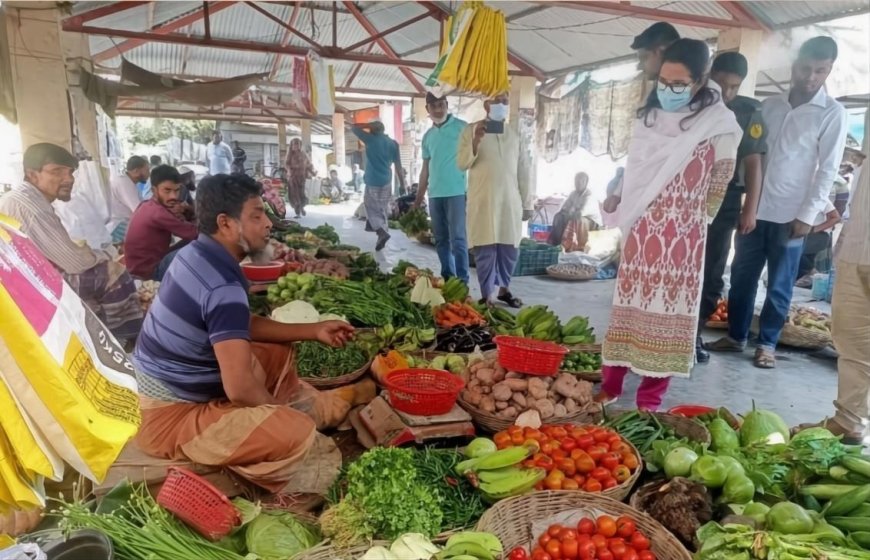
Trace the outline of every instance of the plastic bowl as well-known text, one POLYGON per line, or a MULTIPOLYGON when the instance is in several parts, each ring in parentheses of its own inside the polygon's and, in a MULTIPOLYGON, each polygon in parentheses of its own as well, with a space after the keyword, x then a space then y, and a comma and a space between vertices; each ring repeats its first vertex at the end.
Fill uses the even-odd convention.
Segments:
POLYGON ((699 405, 679 405, 668 410, 669 414, 691 418, 699 416, 716 411, 716 409, 707 406, 699 405))
POLYGON ((263 282, 276 281, 282 274, 285 263, 278 261, 273 261, 267 264, 260 264, 246 263, 241 266, 243 273, 248 280, 256 282, 263 282))

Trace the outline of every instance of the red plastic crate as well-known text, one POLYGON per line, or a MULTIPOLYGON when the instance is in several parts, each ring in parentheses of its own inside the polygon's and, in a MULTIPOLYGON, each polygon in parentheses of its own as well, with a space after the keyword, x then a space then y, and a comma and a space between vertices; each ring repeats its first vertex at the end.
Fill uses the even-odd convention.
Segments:
POLYGON ((551 376, 557 374, 566 354, 568 353, 568 349, 552 342, 512 336, 497 336, 494 340, 498 348, 498 359, 501 366, 510 371, 532 375, 543 376, 551 376))
POLYGON ((396 409, 411 415, 430 416, 446 414, 453 408, 459 395, 465 384, 461 377, 445 371, 426 369, 403 369, 391 372, 386 377, 383 384, 388 388, 390 404, 396 409))
POLYGON ((157 503, 183 521, 200 534, 209 540, 216 541, 228 535, 234 527, 240 524, 241 520, 238 510, 227 497, 205 479, 186 469, 179 467, 169 467, 168 475, 157 497, 157 503))

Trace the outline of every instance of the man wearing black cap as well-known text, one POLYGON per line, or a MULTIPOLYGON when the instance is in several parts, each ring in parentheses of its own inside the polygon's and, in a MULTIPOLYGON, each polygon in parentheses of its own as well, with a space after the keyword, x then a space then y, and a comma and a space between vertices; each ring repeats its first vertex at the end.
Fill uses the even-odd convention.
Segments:
POLYGON ((460 136, 468 123, 449 114, 446 97, 437 97, 429 92, 426 97, 426 107, 434 126, 425 133, 422 144, 423 167, 421 172, 415 207, 421 207, 428 189, 430 210, 435 244, 441 265, 441 274, 443 278, 457 277, 467 284, 469 280, 469 264, 466 234, 466 192, 467 184, 466 173, 457 166, 457 156, 460 136))
POLYGON ((78 160, 64 148, 48 143, 42 143, 28 147, 23 156, 25 180, 22 185, 0 197, 0 214, 9 216, 20 222, 21 229, 62 274, 69 285, 121 341, 135 339, 141 327, 142 315, 134 283, 124 266, 112 260, 109 255, 75 243, 68 234, 52 206, 53 201, 69 202, 74 182, 73 173, 78 166, 78 160))
POLYGON ((657 22, 646 29, 640 34, 635 37, 631 45, 632 49, 637 51, 639 60, 638 69, 643 71, 646 79, 651 80, 657 79, 662 63, 662 55, 667 47, 680 38, 679 32, 668 22, 657 22))

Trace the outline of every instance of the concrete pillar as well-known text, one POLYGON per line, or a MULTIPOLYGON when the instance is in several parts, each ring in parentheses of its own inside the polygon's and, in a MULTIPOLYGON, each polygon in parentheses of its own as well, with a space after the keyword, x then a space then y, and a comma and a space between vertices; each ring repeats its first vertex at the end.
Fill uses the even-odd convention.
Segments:
POLYGON ((763 39, 763 31, 740 28, 731 28, 720 31, 718 36, 717 47, 717 53, 735 51, 745 56, 748 63, 748 73, 739 90, 739 94, 754 98, 758 73, 760 69, 760 58, 763 39))
POLYGON ((343 113, 335 112, 332 117, 333 139, 333 150, 335 158, 335 165, 342 167, 345 165, 346 156, 345 133, 345 119, 343 113))
MULTIPOLYGON (((91 156, 92 160, 98 162, 104 167, 108 167, 109 161, 101 161, 100 138, 97 126, 97 112, 96 105, 86 97, 80 87, 70 87, 69 94, 74 125, 73 134, 79 141, 83 149, 91 156)), ((88 39, 84 34, 63 32, 61 37, 64 57, 67 62, 68 80, 70 84, 78 84, 78 70, 83 66, 92 71, 88 39)))
POLYGON ((13 89, 22 144, 24 148, 39 142, 51 142, 72 151, 72 137, 70 105, 67 94, 68 84, 59 24, 61 14, 53 2, 26 3, 13 4, 3 3, 6 14, 4 32, 8 36, 13 89))
POLYGON ((311 153, 312 144, 311 121, 306 119, 300 121, 301 137, 302 144, 304 149, 311 153))
POLYGON ((279 151, 278 156, 277 166, 283 166, 287 152, 287 132, 286 123, 280 120, 277 124, 278 148, 279 151))

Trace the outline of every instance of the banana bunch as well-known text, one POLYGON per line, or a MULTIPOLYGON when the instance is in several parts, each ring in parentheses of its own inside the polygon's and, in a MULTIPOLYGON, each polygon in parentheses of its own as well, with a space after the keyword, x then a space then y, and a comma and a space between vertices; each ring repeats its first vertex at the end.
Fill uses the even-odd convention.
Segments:
POLYGON ((448 540, 443 550, 436 555, 437 560, 495 560, 503 555, 503 546, 497 537, 489 533, 468 531, 453 535, 448 540))
POLYGON ((561 342, 568 345, 579 344, 590 344, 595 342, 595 337, 593 332, 594 328, 589 326, 589 322, 587 317, 576 316, 569 320, 567 324, 562 327, 561 332, 561 342))
POLYGON ((453 277, 445 281, 444 285, 441 288, 442 295, 446 302, 450 303, 459 302, 465 302, 469 294, 468 286, 458 278, 453 277))
POLYGON ((534 305, 522 309, 516 316, 516 323, 517 329, 521 329, 522 333, 517 335, 544 341, 559 341, 562 337, 562 327, 559 319, 554 312, 544 305, 534 305))
POLYGON ((430 344, 435 340, 436 332, 434 328, 426 329, 422 329, 414 327, 404 327, 396 328, 389 324, 375 331, 379 340, 381 348, 392 348, 400 352, 411 352, 417 350, 430 344))
POLYGON ((473 486, 479 489, 487 499, 494 501, 523 494, 532 490, 537 483, 544 479, 547 473, 544 469, 520 467, 521 463, 533 454, 535 450, 529 446, 519 446, 505 449, 460 462, 455 467, 457 474, 467 477, 473 486))

